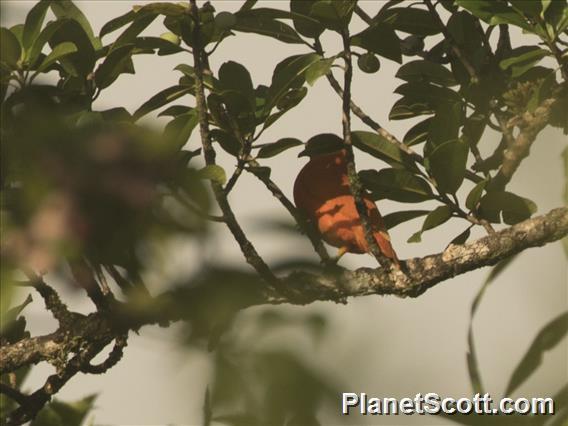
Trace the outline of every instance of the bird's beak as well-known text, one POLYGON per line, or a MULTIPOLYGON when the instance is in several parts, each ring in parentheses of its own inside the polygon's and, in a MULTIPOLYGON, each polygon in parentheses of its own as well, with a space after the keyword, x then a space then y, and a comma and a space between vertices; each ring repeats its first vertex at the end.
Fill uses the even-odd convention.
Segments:
POLYGON ((306 149, 303 150, 298 154, 298 158, 303 157, 307 157, 309 156, 306 149))

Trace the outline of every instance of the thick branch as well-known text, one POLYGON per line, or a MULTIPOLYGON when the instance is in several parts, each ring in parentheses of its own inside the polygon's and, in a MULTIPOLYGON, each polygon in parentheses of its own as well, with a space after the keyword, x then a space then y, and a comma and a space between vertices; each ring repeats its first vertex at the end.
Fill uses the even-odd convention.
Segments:
POLYGON ((520 131, 517 137, 513 138, 508 127, 503 130, 507 138, 507 147, 503 154, 503 159, 502 164, 491 184, 494 189, 502 190, 509 182, 523 160, 529 155, 530 149, 538 134, 542 131, 549 121, 551 109, 557 98, 550 98, 543 101, 541 105, 532 113, 527 111, 522 115, 519 126, 520 131))
MULTIPOLYGON (((252 305, 289 303, 303 305, 318 301, 344 302, 348 297, 371 295, 394 295, 402 297, 417 297, 433 286, 450 278, 486 266, 494 265, 501 260, 530 248, 540 246, 559 240, 568 234, 568 207, 552 210, 548 214, 530 219, 465 245, 450 245, 444 252, 420 258, 406 260, 406 277, 394 274, 386 268, 362 268, 352 271, 344 270, 332 275, 297 272, 291 274, 284 280, 288 288, 286 295, 264 292, 240 308, 252 305)), ((59 330, 49 335, 24 339, 16 343, 0 347, 0 374, 11 372, 23 366, 56 359, 59 355, 80 351, 86 342, 96 342, 99 351, 127 329, 135 330, 146 324, 164 323, 188 318, 195 310, 187 305, 189 299, 195 304, 204 303, 198 299, 198 291, 185 286, 181 289, 171 291, 153 299, 140 311, 129 309, 116 312, 113 320, 99 312, 84 317, 79 316, 75 323, 75 327, 69 330, 59 330), (114 329, 117 323, 121 325, 122 331, 114 329), (186 293, 194 291, 190 296, 186 293), (184 296, 180 297, 180 290, 184 296)))

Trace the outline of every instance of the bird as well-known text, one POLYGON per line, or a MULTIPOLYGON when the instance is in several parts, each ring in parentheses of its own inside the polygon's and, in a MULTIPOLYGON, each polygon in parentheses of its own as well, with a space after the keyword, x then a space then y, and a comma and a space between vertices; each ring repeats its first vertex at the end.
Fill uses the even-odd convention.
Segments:
MULTIPOLYGON (((302 168, 297 177, 294 184, 293 194, 296 207, 308 220, 316 226, 325 242, 339 249, 335 261, 339 260, 345 253, 354 253, 359 254, 370 253, 361 222, 350 187, 347 171, 347 152, 341 138, 333 134, 321 134, 313 137, 305 144, 305 148, 297 157, 309 156, 309 162, 302 168)), ((382 254, 391 260, 395 265, 399 265, 399 260, 393 248, 383 219, 376 205, 368 192, 364 191, 362 196, 375 240, 382 254)))

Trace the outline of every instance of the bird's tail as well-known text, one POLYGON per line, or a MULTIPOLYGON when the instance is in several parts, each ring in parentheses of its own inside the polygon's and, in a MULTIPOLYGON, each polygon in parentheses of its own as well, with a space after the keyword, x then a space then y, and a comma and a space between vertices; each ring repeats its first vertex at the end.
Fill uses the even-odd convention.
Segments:
POLYGON ((395 264, 399 265, 399 260, 397 255, 393 248, 391 243, 389 234, 385 231, 375 231, 374 234, 375 239, 383 255, 392 260, 395 264))

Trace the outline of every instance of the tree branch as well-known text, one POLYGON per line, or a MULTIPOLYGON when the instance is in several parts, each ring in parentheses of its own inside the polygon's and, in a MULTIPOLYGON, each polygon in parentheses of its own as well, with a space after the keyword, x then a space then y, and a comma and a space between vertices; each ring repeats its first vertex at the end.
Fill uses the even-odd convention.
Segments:
POLYGON ((365 239, 371 253, 380 264, 385 267, 389 267, 393 262, 382 254, 373 235, 373 231, 367 209, 363 199, 363 189, 356 170, 352 143, 350 110, 351 100, 351 86, 353 71, 350 44, 350 40, 348 30, 342 31, 343 51, 343 56, 345 64, 342 103, 342 117, 343 141, 347 154, 346 158, 347 162, 347 172, 350 190, 354 198, 356 208, 363 228, 365 239))
MULTIPOLYGON (((253 301, 243 304, 241 308, 254 305, 287 303, 303 305, 319 301, 345 302, 347 298, 370 295, 393 295, 401 297, 417 297, 438 283, 473 270, 496 264, 503 259, 528 249, 559 240, 568 234, 568 207, 555 209, 544 215, 535 217, 465 245, 450 245, 443 252, 421 258, 414 258, 406 261, 406 277, 393 274, 386 268, 360 268, 354 271, 342 270, 335 274, 317 274, 305 272, 294 272, 283 279, 288 289, 285 295, 264 289, 253 301)), ((26 338, 18 342, 0 346, 0 374, 12 372, 23 366, 45 361, 52 362, 71 352, 81 353, 87 343, 94 342, 99 351, 128 329, 137 330, 144 325, 188 319, 194 310, 188 307, 187 301, 192 300, 198 304, 203 302, 198 299, 198 289, 185 286, 166 293, 151 300, 141 309, 117 302, 112 317, 98 311, 86 317, 78 314, 73 329, 60 329, 54 333, 43 336, 26 338)))
POLYGON ((491 188, 499 190, 503 190, 509 182, 523 160, 528 156, 530 149, 538 134, 542 131, 549 121, 551 110, 557 99, 553 97, 543 101, 539 107, 537 107, 533 113, 527 111, 521 116, 519 126, 520 132, 515 139, 510 132, 508 125, 500 124, 505 127, 503 131, 507 141, 507 147, 503 154, 503 160, 500 169, 491 182, 491 188))
MULTIPOLYGON (((203 80, 204 64, 202 56, 204 53, 200 43, 199 11, 195 0, 190 0, 190 11, 191 15, 194 20, 193 41, 193 56, 195 68, 195 91, 196 103, 198 111, 199 125, 205 160, 207 165, 216 165, 215 159, 216 155, 211 142, 207 112, 207 105, 205 97, 203 80)), ((245 257, 246 261, 253 267, 264 280, 275 288, 282 288, 281 284, 258 253, 251 242, 248 239, 237 221, 223 189, 219 183, 212 181, 211 185, 213 192, 225 219, 227 226, 233 235, 245 257)))

